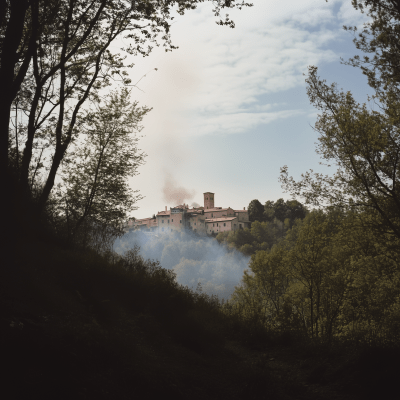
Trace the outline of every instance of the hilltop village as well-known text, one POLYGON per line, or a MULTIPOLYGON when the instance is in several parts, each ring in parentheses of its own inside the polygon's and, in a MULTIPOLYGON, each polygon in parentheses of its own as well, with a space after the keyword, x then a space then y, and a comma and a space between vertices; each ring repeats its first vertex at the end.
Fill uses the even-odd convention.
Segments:
POLYGON ((215 194, 207 191, 204 195, 204 207, 191 208, 186 204, 176 206, 169 209, 166 206, 164 211, 160 211, 153 218, 135 219, 129 220, 125 230, 140 229, 150 233, 157 233, 170 232, 176 230, 188 229, 199 234, 215 235, 221 232, 232 231, 246 228, 250 226, 248 212, 244 206, 243 210, 236 210, 229 208, 215 207, 214 202, 215 194))

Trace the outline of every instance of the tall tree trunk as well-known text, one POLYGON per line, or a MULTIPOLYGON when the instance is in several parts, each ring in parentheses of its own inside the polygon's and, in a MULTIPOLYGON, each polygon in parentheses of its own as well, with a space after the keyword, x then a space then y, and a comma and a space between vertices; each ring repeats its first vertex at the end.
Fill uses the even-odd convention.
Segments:
MULTIPOLYGON (((0 86, 2 89, 0 100, 0 175, 5 177, 8 163, 8 151, 9 129, 10 111, 13 100, 18 92, 27 72, 31 58, 36 48, 36 39, 38 32, 39 8, 39 0, 12 0, 10 3, 10 17, 8 21, 3 43, 1 50, 0 67, 0 86), (31 8, 31 32, 28 47, 18 71, 16 71, 16 66, 18 62, 18 53, 26 21, 26 14, 29 7, 31 8)), ((0 7, 0 23, 4 21, 6 9, 5 1, 3 0, 0 7)))
MULTIPOLYGON (((29 167, 31 162, 33 151, 33 144, 36 131, 35 123, 35 119, 36 111, 38 106, 42 88, 43 84, 37 80, 36 88, 35 93, 31 106, 29 118, 28 123, 27 138, 25 144, 22 157, 20 175, 20 184, 23 190, 28 190, 29 186, 29 167)), ((34 56, 34 58, 34 64, 36 61, 34 56)))
POLYGON ((39 199, 38 203, 37 208, 38 215, 40 215, 43 211, 52 189, 53 188, 57 171, 64 157, 66 151, 69 144, 70 140, 67 140, 64 144, 60 145, 56 150, 54 155, 53 160, 47 180, 39 199))
MULTIPOLYGON (((17 53, 23 33, 25 17, 28 6, 28 0, 14 0, 10 2, 10 16, 5 33, 3 45, 1 49, 0 74, 0 86, 2 89, 2 94, 0 97, 0 160, 1 174, 5 179, 8 162, 8 149, 9 127, 10 113, 11 105, 13 100, 15 67, 17 62, 17 53)), ((2 8, 2 13, 4 13, 2 8)))

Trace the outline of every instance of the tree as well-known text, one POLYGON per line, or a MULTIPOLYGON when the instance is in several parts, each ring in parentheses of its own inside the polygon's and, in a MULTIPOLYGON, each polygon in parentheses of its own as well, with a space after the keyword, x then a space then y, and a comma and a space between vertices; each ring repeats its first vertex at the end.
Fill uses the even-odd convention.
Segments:
POLYGON ((86 112, 79 124, 83 141, 75 143, 64 163, 63 176, 65 186, 60 188, 60 202, 68 229, 68 235, 71 240, 75 239, 83 226, 89 221, 91 225, 113 227, 115 232, 121 232, 121 227, 128 218, 128 213, 134 209, 133 204, 142 197, 135 194, 129 187, 127 179, 137 174, 138 167, 143 164, 145 154, 140 152, 137 147, 138 138, 136 134, 142 130, 140 123, 144 116, 151 110, 145 107, 139 108, 137 102, 131 104, 129 91, 125 88, 118 92, 111 92, 95 109, 86 112))
MULTIPOLYGON (((371 18, 371 22, 365 24, 363 29, 353 41, 358 49, 363 51, 366 55, 363 58, 357 55, 345 63, 361 69, 363 73, 367 76, 369 85, 378 93, 386 92, 388 87, 396 93, 397 98, 400 94, 399 88, 400 80, 400 50, 398 45, 400 38, 399 21, 400 23, 400 4, 398 0, 352 0, 353 7, 362 12, 367 11, 367 15, 371 18), (372 58, 367 54, 373 54, 372 58)), ((357 31, 357 27, 348 27, 344 26, 345 30, 353 31, 354 35, 357 31)))
POLYGON ((258 201, 260 200, 254 199, 256 200, 252 200, 249 204, 248 209, 249 220, 252 222, 257 220, 258 221, 263 221, 263 218, 264 208, 260 202, 258 201))
MULTIPOLYGON (((322 112, 314 126, 319 135, 317 151, 329 166, 333 163, 337 166, 337 171, 331 176, 310 172, 303 175, 301 181, 296 182, 290 177, 286 166, 281 169, 281 181, 285 189, 294 195, 304 197, 308 204, 337 206, 349 209, 367 210, 375 216, 371 219, 369 228, 375 230, 379 235, 388 232, 400 239, 400 200, 399 181, 400 137, 399 133, 400 119, 398 112, 400 101, 400 70, 397 62, 400 58, 400 49, 398 45, 400 32, 400 6, 398 1, 390 0, 373 0, 357 1, 353 0, 354 7, 362 10, 367 9, 372 22, 366 24, 362 33, 354 40, 357 47, 367 53, 374 53, 373 58, 366 56, 362 59, 356 56, 346 63, 360 68, 368 77, 368 82, 375 92, 371 99, 375 101, 379 111, 368 108, 366 104, 357 103, 350 92, 339 91, 335 84, 329 85, 317 76, 317 67, 310 67, 306 81, 308 85, 307 92, 311 103, 322 112)), ((346 28, 355 32, 357 28, 346 28)))
POLYGON ((287 200, 286 203, 286 218, 288 218, 290 222, 290 226, 294 226, 293 225, 296 219, 301 219, 301 220, 305 218, 308 212, 307 208, 301 204, 301 203, 296 200, 287 200))
POLYGON ((273 222, 275 217, 275 214, 274 201, 267 201, 264 206, 264 219, 269 222, 273 222))
MULTIPOLYGON (((296 245, 291 251, 293 256, 291 268, 302 276, 309 295, 310 312, 314 321, 323 321, 323 325, 314 326, 317 333, 323 326, 328 335, 336 334, 348 336, 360 334, 365 340, 398 340, 399 322, 398 311, 399 273, 400 207, 399 177, 400 143, 399 131, 400 79, 399 61, 400 57, 400 2, 393 0, 353 0, 354 8, 367 11, 372 20, 354 40, 357 48, 374 57, 353 57, 346 64, 361 68, 375 94, 368 100, 373 100, 378 111, 356 101, 350 92, 338 90, 336 84, 329 85, 318 77, 316 66, 309 67, 307 79, 307 93, 312 104, 321 111, 314 128, 320 135, 317 151, 329 166, 333 165, 338 168, 333 175, 322 175, 311 171, 304 174, 299 182, 288 176, 288 170, 286 166, 281 169, 281 180, 283 187, 293 195, 305 198, 307 203, 330 210, 332 215, 341 215, 342 221, 337 231, 323 228, 325 222, 309 230, 319 243, 323 238, 329 238, 329 243, 320 247, 319 255, 326 255, 319 258, 310 251, 318 248, 317 244, 307 248, 304 232, 296 238, 296 245), (310 268, 316 259, 316 268, 310 268)), ((355 33, 357 28, 346 28, 355 33)))
POLYGON ((273 205, 275 218, 282 222, 287 218, 287 210, 288 212, 287 206, 283 198, 279 198, 273 205))
MULTIPOLYGON (((96 101, 99 91, 117 80, 129 86, 126 69, 131 66, 124 64, 125 54, 147 56, 152 50, 151 44, 160 45, 157 41, 160 36, 167 52, 174 49, 170 39, 169 28, 175 11, 182 15, 189 9, 193 9, 204 0, 163 0, 159 1, 101 0, 6 0, 1 2, 0 11, 0 85, 7 95, 1 96, 0 111, 0 175, 5 176, 8 160, 7 154, 11 105, 21 89, 27 93, 29 109, 24 111, 28 119, 26 141, 21 164, 20 179, 22 187, 27 187, 35 142, 46 132, 45 139, 53 152, 42 192, 38 201, 38 211, 42 210, 54 185, 57 172, 70 144, 77 134, 76 124, 83 105, 88 101, 96 101), (125 37, 128 45, 122 49, 123 53, 113 53, 110 47, 117 37, 125 37)), ((218 17, 223 8, 241 8, 250 4, 228 0, 215 0, 213 13, 218 17)), ((234 27, 234 23, 227 16, 225 20, 218 20, 218 24, 234 27)))
POLYGON ((368 110, 365 104, 361 106, 357 104, 350 93, 337 92, 334 85, 328 86, 316 76, 317 68, 311 67, 308 80, 309 86, 308 90, 311 102, 323 111, 316 123, 316 129, 320 134, 317 152, 326 160, 335 162, 338 168, 335 174, 331 177, 311 172, 304 175, 302 181, 296 182, 288 176, 286 167, 282 168, 281 180, 285 188, 294 194, 304 196, 307 202, 318 205, 326 199, 328 205, 334 205, 347 208, 356 208, 372 210, 380 215, 382 221, 375 227, 382 231, 389 230, 400 239, 400 205, 399 176, 400 138, 399 134, 400 120, 397 116, 398 102, 389 94, 380 100, 386 101, 386 109, 381 113, 368 110))
POLYGON ((285 272, 284 263, 285 254, 283 248, 279 246, 275 246, 271 251, 259 251, 251 257, 250 267, 250 271, 245 270, 241 285, 236 287, 234 292, 229 302, 232 305, 236 305, 241 311, 242 316, 254 320, 259 321, 271 328, 279 329, 281 322, 281 317, 284 307, 284 300, 283 296, 289 284, 288 276, 285 272))
POLYGON ((6 172, 8 156, 8 131, 10 120, 11 105, 19 90, 22 82, 28 69, 30 62, 36 47, 37 38, 40 29, 39 22, 39 1, 31 0, 23 0, 7 1, 3 0, 0 4, 0 83, 3 93, 0 97, 0 175, 4 178, 6 172))

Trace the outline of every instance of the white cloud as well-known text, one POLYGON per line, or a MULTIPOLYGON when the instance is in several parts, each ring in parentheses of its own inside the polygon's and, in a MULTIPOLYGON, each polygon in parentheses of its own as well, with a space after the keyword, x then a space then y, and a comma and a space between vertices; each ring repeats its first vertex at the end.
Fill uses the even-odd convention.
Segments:
POLYGON ((305 113, 301 110, 282 110, 284 111, 270 112, 248 112, 242 112, 230 114, 219 114, 201 121, 198 126, 195 126, 195 131, 197 135, 218 135, 222 134, 224 135, 244 132, 264 123, 265 125, 278 119, 290 118, 305 113))
POLYGON ((362 13, 358 10, 355 10, 350 1, 344 1, 342 4, 338 13, 338 17, 340 20, 342 25, 355 26, 359 29, 362 28, 363 24, 368 21, 368 17, 367 17, 366 13, 362 13))
POLYGON ((243 111, 247 113, 249 129, 254 126, 253 119, 267 123, 275 118, 262 118, 251 114, 259 112, 258 98, 262 95, 281 92, 304 84, 303 73, 307 71, 307 65, 319 65, 339 60, 339 55, 329 49, 329 44, 338 39, 343 33, 338 27, 340 18, 349 20, 356 20, 347 2, 343 3, 337 16, 333 15, 333 7, 339 0, 327 3, 316 0, 290 0, 285 2, 273 1, 257 4, 252 8, 230 13, 236 23, 236 29, 232 30, 214 24, 209 4, 205 4, 193 13, 188 12, 184 17, 178 18, 176 23, 172 28, 172 36, 175 43, 179 45, 180 49, 166 56, 159 53, 152 59, 154 66, 159 68, 158 77, 141 83, 148 95, 142 96, 144 103, 155 107, 151 117, 156 119, 163 129, 151 133, 164 137, 172 135, 178 137, 212 133, 209 128, 219 121, 217 125, 231 126, 232 113, 240 113, 240 129, 232 126, 232 134, 246 128, 243 111), (329 29, 324 25, 331 20, 337 21, 335 29, 329 29), (198 129, 202 125, 208 129, 198 129))

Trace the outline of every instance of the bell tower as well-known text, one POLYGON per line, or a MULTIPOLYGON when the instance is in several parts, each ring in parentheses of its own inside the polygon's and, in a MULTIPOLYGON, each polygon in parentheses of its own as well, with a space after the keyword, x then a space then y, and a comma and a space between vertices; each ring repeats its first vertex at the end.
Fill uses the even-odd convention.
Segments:
POLYGON ((207 193, 204 193, 204 208, 205 210, 214 208, 214 193, 209 192, 205 192, 207 193))

